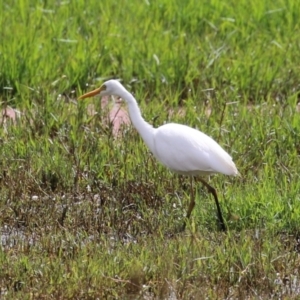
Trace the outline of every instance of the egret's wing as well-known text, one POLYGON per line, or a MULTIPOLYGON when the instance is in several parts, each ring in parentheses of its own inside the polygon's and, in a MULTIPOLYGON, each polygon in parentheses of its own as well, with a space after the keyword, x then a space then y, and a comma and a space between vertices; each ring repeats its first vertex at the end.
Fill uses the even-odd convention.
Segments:
POLYGON ((154 138, 154 156, 166 166, 172 170, 180 173, 201 174, 218 172, 230 175, 234 175, 237 174, 237 170, 229 154, 211 138, 205 134, 197 130, 184 125, 170 123, 162 126, 157 129, 154 138))

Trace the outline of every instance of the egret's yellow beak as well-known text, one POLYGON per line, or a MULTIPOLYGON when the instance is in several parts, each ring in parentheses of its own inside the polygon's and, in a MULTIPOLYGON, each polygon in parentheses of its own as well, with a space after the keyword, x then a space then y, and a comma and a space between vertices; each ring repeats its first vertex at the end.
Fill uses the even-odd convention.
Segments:
POLYGON ((100 92, 105 90, 106 88, 105 84, 104 86, 103 84, 101 87, 87 93, 82 95, 78 98, 79 100, 95 96, 95 95, 100 94, 100 92))

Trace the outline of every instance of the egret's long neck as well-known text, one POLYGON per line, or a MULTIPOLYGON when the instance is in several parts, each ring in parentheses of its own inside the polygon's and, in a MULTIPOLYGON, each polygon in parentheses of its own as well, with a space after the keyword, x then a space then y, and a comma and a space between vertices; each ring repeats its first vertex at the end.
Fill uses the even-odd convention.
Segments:
POLYGON ((137 130, 146 144, 153 153, 154 150, 154 133, 155 129, 148 123, 144 120, 141 114, 141 112, 135 99, 132 94, 127 91, 124 91, 123 95, 120 96, 127 102, 130 118, 134 126, 137 130))

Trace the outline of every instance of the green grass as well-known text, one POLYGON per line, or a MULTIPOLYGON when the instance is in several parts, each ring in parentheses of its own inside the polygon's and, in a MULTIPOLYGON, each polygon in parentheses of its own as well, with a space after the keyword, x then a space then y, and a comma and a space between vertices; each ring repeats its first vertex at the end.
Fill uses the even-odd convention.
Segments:
POLYGON ((297 299, 299 295, 299 232, 300 198, 299 194, 300 114, 296 108, 300 93, 299 78, 300 52, 299 34, 300 2, 295 0, 238 1, 183 1, 179 0, 145 1, 112 1, 21 1, 1 2, 0 85, 0 99, 3 108, 10 106, 20 110, 22 116, 14 122, 2 118, 0 136, 0 223, 1 237, 0 260, 0 299, 280 299, 297 299), (108 113, 100 108, 99 99, 77 102, 76 97, 100 84, 107 78, 121 78, 125 86, 136 95, 146 120, 156 126, 171 121, 187 124, 212 136, 232 155, 241 175, 238 179, 219 175, 211 178, 210 183, 217 188, 228 229, 227 235, 218 231, 214 201, 201 186, 197 186, 197 202, 195 210, 185 232, 177 235, 175 230, 182 224, 189 200, 189 179, 172 174, 152 157, 134 128, 123 127, 121 139, 114 138, 111 125, 105 122, 108 113), (94 104, 98 114, 88 115, 87 104, 94 104))

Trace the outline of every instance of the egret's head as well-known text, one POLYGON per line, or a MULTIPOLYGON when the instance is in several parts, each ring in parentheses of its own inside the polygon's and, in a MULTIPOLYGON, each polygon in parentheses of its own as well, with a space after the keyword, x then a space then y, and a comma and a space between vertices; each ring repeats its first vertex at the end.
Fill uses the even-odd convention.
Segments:
POLYGON ((121 83, 117 80, 109 80, 103 83, 100 88, 98 88, 79 97, 79 99, 83 99, 97 95, 103 96, 112 95, 122 97, 122 96, 126 90, 121 83))

